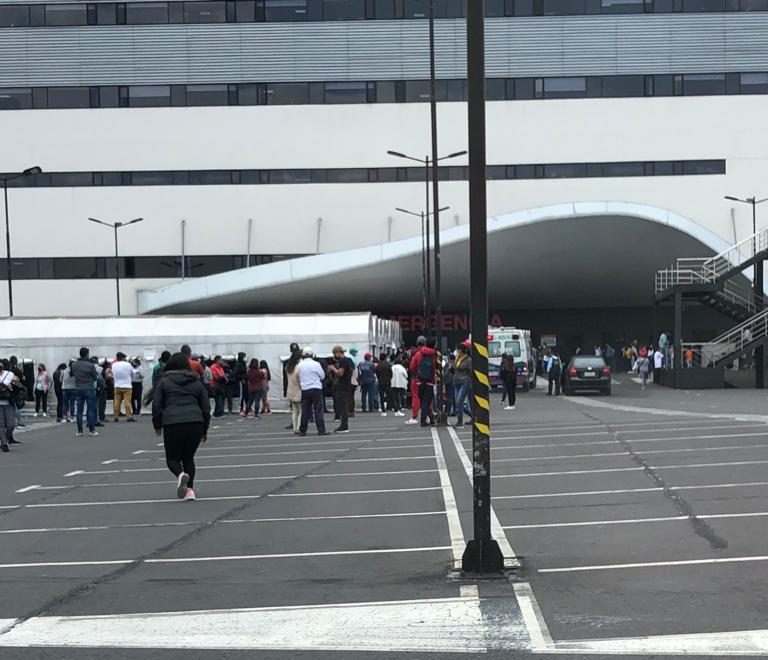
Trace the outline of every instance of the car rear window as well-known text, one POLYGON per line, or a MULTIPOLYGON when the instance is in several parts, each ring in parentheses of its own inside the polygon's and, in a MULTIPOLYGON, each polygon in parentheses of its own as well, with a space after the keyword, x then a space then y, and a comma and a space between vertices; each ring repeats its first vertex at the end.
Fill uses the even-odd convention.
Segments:
POLYGON ((575 357, 573 361, 573 366, 576 367, 585 368, 589 367, 596 368, 602 368, 606 366, 604 359, 601 357, 595 357, 585 356, 583 357, 575 357))

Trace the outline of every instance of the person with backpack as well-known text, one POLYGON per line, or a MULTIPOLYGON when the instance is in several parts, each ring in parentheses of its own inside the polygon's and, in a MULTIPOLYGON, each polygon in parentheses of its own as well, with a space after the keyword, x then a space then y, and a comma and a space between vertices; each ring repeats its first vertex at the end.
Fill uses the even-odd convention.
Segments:
POLYGON ((435 418, 432 406, 434 399, 435 374, 437 366, 436 338, 429 338, 426 343, 414 356, 411 361, 411 370, 416 376, 418 396, 420 404, 420 423, 423 428, 435 424, 435 418))
POLYGON ((12 441, 13 431, 16 425, 16 409, 13 392, 13 386, 15 382, 20 382, 18 377, 10 369, 10 365, 7 360, 2 360, 2 371, 0 371, 0 451, 6 453, 10 451, 9 445, 12 441))
POLYGON ((339 414, 339 427, 334 430, 335 433, 349 433, 349 425, 348 427, 349 413, 348 402, 353 393, 352 377, 356 370, 352 359, 346 356, 344 347, 338 345, 333 347, 332 352, 337 364, 328 364, 328 371, 336 377, 334 388, 334 399, 336 403, 336 409, 339 414))
POLYGON ((410 378, 409 384, 411 396, 411 404, 412 412, 411 417, 406 422, 406 424, 414 424, 418 423, 418 417, 421 409, 418 386, 418 380, 414 369, 415 361, 421 350, 425 347, 427 340, 422 334, 417 339, 417 346, 412 352, 408 365, 410 378))
POLYGON ((642 380, 642 389, 645 389, 647 384, 648 379, 651 368, 651 364, 650 360, 644 351, 639 358, 636 364, 636 369, 642 380))
POLYGON ((176 492, 178 498, 190 501, 197 499, 193 489, 196 470, 194 459, 195 454, 201 442, 206 442, 210 418, 210 401, 197 373, 192 372, 189 360, 185 354, 175 353, 169 360, 153 396, 152 409, 153 426, 157 436, 163 435, 167 466, 177 479, 176 492))
POLYGON ((553 385, 554 387, 556 396, 561 395, 561 386, 562 364, 561 360, 555 348, 553 348, 546 364, 546 371, 548 378, 548 390, 547 395, 552 396, 553 385))

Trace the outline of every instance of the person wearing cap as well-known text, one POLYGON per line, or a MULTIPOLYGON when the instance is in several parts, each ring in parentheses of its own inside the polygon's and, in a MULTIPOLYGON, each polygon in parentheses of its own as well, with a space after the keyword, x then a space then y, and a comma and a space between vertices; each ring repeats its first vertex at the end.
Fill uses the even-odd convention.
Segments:
POLYGON ((324 417, 323 384, 325 373, 322 367, 314 358, 314 350, 308 346, 302 350, 302 360, 297 367, 300 387, 301 387, 301 398, 302 412, 298 435, 305 436, 308 428, 310 414, 313 413, 319 436, 328 435, 325 426, 324 417))
POLYGON ((349 433, 349 428, 348 424, 349 412, 348 403, 349 399, 353 397, 352 377, 355 372, 353 360, 345 355, 345 350, 342 346, 338 345, 332 348, 332 352, 336 361, 336 365, 329 365, 329 371, 336 376, 336 381, 334 387, 334 395, 335 407, 339 414, 339 427, 335 429, 334 433, 349 433))
POLYGON ((359 385, 357 377, 357 370, 356 370, 358 358, 357 359, 358 349, 354 347, 351 347, 348 352, 352 363, 352 370, 351 383, 348 395, 348 417, 355 417, 355 397, 357 386, 359 385))
POLYGON ((122 352, 118 352, 115 360, 112 365, 112 373, 114 380, 114 389, 113 406, 114 422, 119 422, 119 418, 123 402, 125 402, 125 413, 128 422, 136 422, 131 404, 132 398, 132 389, 134 369, 130 363, 126 361, 126 355, 122 352))

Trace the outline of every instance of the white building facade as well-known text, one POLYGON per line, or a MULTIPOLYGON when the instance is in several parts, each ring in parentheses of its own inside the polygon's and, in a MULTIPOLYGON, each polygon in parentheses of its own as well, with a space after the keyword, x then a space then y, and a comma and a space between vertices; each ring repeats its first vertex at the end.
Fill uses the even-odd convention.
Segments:
MULTIPOLYGON (((39 165, 43 174, 8 181, 8 199, 15 316, 109 315, 115 312, 113 235, 87 218, 113 222, 142 217, 144 222, 120 230, 119 260, 123 314, 137 313, 137 291, 253 265, 395 241, 420 234, 419 220, 396 212, 395 207, 421 211, 425 196, 423 167, 386 155, 389 149, 419 157, 430 153, 426 3, 418 0, 290 0, 155 2, 49 2, 0 0, 0 174, 0 179, 39 165)), ((488 190, 490 216, 577 202, 623 202, 662 209, 692 220, 730 244, 752 234, 751 208, 723 200, 725 195, 768 197, 768 0, 487 0, 488 190)), ((446 154, 466 149, 465 27, 462 1, 436 1, 440 152, 446 154)), ((468 223, 466 160, 455 159, 441 167, 442 226, 448 228, 468 223)), ((615 250, 633 252, 654 247, 626 243, 617 232, 615 250)), ((7 288, 0 285, 0 314, 7 314, 7 288)), ((0 261, 0 277, 6 278, 6 260, 0 261)))

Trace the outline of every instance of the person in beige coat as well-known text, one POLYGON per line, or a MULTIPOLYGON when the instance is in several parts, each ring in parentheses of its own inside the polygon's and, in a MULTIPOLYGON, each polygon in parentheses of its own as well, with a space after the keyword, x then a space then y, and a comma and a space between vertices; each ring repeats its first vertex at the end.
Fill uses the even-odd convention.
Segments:
POLYGON ((286 397, 289 402, 291 414, 292 425, 294 433, 299 433, 301 414, 301 404, 302 394, 299 379, 298 368, 298 364, 301 360, 301 352, 297 350, 292 353, 286 366, 286 374, 287 382, 286 397))

